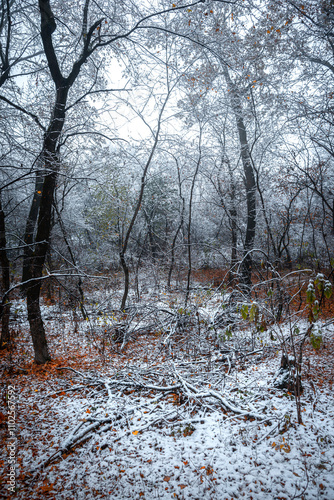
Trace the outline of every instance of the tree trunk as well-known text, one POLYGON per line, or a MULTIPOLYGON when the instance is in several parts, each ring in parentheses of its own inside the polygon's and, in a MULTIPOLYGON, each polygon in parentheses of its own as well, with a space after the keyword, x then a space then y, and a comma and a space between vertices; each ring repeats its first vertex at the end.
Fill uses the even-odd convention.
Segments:
POLYGON ((231 100, 231 104, 235 117, 238 131, 245 182, 246 191, 247 213, 247 222, 245 239, 244 244, 244 256, 241 271, 241 283, 248 288, 251 286, 252 262, 251 251, 254 245, 256 222, 256 182, 251 160, 250 150, 249 148, 245 123, 244 123, 242 107, 238 90, 236 86, 231 79, 229 73, 227 65, 223 65, 224 76, 230 90, 231 100))
POLYGON ((42 275, 45 261, 48 250, 52 223, 52 211, 54 195, 59 167, 59 154, 56 150, 57 144, 65 119, 64 109, 66 104, 69 87, 64 86, 57 89, 53 115, 49 127, 45 134, 42 151, 40 157, 44 165, 43 183, 40 178, 41 172, 37 174, 35 189, 26 227, 25 242, 29 244, 29 249, 25 253, 23 263, 23 286, 27 297, 28 318, 34 347, 36 363, 43 364, 51 359, 48 349, 39 303, 42 275), (34 249, 31 245, 35 242, 34 249), (38 211, 38 217, 36 217, 36 211, 38 211))
POLYGON ((29 246, 24 256, 23 266, 24 288, 27 299, 28 316, 35 354, 35 361, 40 364, 50 360, 44 328, 39 304, 42 274, 48 249, 52 223, 52 211, 53 201, 59 167, 59 154, 58 141, 64 125, 66 104, 69 90, 78 76, 82 65, 89 56, 89 44, 92 31, 90 30, 85 43, 83 52, 79 60, 75 62, 68 77, 64 78, 61 72, 53 44, 52 35, 56 28, 55 18, 52 12, 49 0, 39 0, 39 5, 41 20, 41 36, 49 70, 56 89, 56 95, 52 114, 49 125, 44 135, 43 145, 39 160, 43 166, 42 172, 38 170, 36 179, 35 190, 26 226, 25 241, 29 246))
MULTIPOLYGON (((233 284, 235 277, 235 267, 237 263, 237 254, 238 236, 237 232, 238 228, 237 219, 236 194, 236 186, 232 168, 230 161, 227 155, 225 154, 222 159, 222 165, 225 160, 227 165, 230 181, 230 187, 229 191, 230 201, 230 208, 224 208, 229 218, 231 233, 231 261, 228 279, 229 285, 233 284)), ((225 207, 224 198, 224 191, 221 184, 220 179, 218 179, 218 188, 223 208, 225 207)))
POLYGON ((181 210, 180 221, 172 242, 171 253, 171 261, 169 270, 168 274, 167 285, 169 291, 171 287, 171 279, 175 261, 175 248, 178 235, 182 228, 184 223, 185 200, 182 194, 182 189, 181 176, 179 164, 177 158, 174 157, 176 163, 178 175, 178 179, 179 195, 182 202, 182 206, 181 210))
POLYGON ((122 312, 125 308, 129 290, 129 269, 126 262, 125 257, 125 253, 122 249, 122 251, 120 254, 120 260, 124 275, 124 288, 122 300, 121 305, 122 312))
POLYGON ((235 266, 237 262, 237 243, 238 245, 237 236, 237 213, 236 209, 234 205, 234 198, 232 202, 233 206, 229 209, 231 225, 231 246, 232 244, 231 253, 231 264, 229 274, 229 279, 228 277, 229 284, 232 284, 234 280, 235 268, 235 266))
POLYGON ((41 171, 37 171, 36 175, 34 193, 26 223, 24 241, 26 245, 24 252, 24 261, 22 273, 22 281, 23 283, 21 288, 23 292, 25 288, 24 284, 29 278, 30 259, 33 257, 33 252, 34 234, 36 227, 37 223, 42 191, 43 185, 43 176, 41 171))
POLYGON ((43 321, 41 315, 40 305, 39 300, 41 283, 38 281, 27 289, 26 293, 27 301, 28 319, 34 348, 35 362, 39 364, 43 364, 51 359, 48 348, 43 321))
MULTIPOLYGON (((35 361, 39 364, 45 363, 51 359, 49 353, 39 304, 41 285, 41 281, 46 255, 48 250, 51 227, 52 208, 54 191, 56 186, 56 170, 50 174, 45 176, 43 184, 41 200, 40 199, 39 214, 37 224, 36 242, 34 251, 30 250, 24 257, 23 270, 25 281, 23 284, 27 299, 28 319, 35 352, 35 361)), ((43 154, 46 160, 45 163, 49 170, 55 169, 54 163, 55 155, 50 153, 50 148, 47 147, 47 140, 45 140, 43 154), (53 160, 49 161, 53 156, 53 160)), ((32 204, 36 203, 34 198, 32 204)))
POLYGON ((10 263, 7 255, 6 248, 5 225, 5 219, 0 196, 0 262, 2 269, 2 286, 3 298, 0 305, 1 327, 0 349, 5 349, 10 343, 11 339, 9 327, 10 307, 9 299, 7 293, 10 287, 10 263))
POLYGON ((192 268, 191 237, 192 215, 192 203, 194 191, 195 184, 197 176, 202 159, 202 150, 201 146, 202 136, 202 127, 200 123, 199 139, 198 150, 199 151, 198 158, 196 165, 196 167, 192 181, 190 193, 189 204, 188 229, 187 235, 188 255, 188 265, 187 282, 185 302, 185 308, 187 304, 190 292, 190 287, 192 268))

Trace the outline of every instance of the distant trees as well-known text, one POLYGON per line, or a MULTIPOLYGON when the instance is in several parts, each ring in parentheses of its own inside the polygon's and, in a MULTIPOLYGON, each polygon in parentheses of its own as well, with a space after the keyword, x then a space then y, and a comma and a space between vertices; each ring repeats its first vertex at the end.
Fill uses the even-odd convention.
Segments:
MULTIPOLYGON (((43 125, 37 115, 23 109, 21 105, 9 102, 5 96, 3 101, 34 119, 43 131, 43 137, 41 150, 36 160, 36 177, 34 191, 27 219, 24 237, 25 247, 23 263, 22 286, 26 294, 29 323, 35 351, 35 362, 44 363, 50 359, 39 302, 43 270, 48 249, 52 225, 52 208, 59 174, 61 170, 61 157, 62 137, 66 116, 70 109, 95 90, 94 86, 103 82, 99 74, 102 63, 101 55, 96 56, 102 49, 114 45, 117 53, 120 43, 127 39, 143 26, 144 21, 161 13, 141 13, 136 6, 127 11, 121 2, 114 8, 109 4, 107 9, 102 9, 88 0, 81 3, 74 10, 68 5, 51 6, 50 0, 39 0, 38 5, 41 42, 42 46, 34 54, 34 64, 40 69, 41 56, 46 59, 48 72, 37 73, 37 78, 49 79, 43 90, 50 89, 54 96, 49 117, 45 117, 47 125, 43 125), (78 83, 88 89, 78 98, 78 83), (69 104, 70 90, 77 86, 69 104), (81 70, 88 63, 84 72, 81 70)), ((2 73, 2 83, 7 80, 12 65, 9 55, 11 39, 11 7, 14 2, 3 1, 0 26, 3 43, 1 43, 2 73)), ((120 253, 122 264, 126 272, 125 255, 129 234, 127 233, 120 253)), ((35 27, 38 21, 36 9, 32 8, 29 12, 31 24, 35 27)), ((27 16, 30 6, 22 5, 22 13, 27 16)), ((166 14, 174 9, 162 9, 161 14, 166 14)), ((153 148, 147 164, 147 169, 154 152, 153 148)), ((136 214, 130 223, 130 229, 134 222, 136 214)), ((141 184, 143 189, 145 175, 141 184)), ((20 64, 24 61, 21 55, 20 64)), ((139 204, 135 212, 139 210, 139 204)))
MULTIPOLYGON (((7 190, 11 191, 21 182, 28 181, 29 171, 16 173, 14 164, 19 150, 25 151, 25 141, 19 139, 21 122, 18 112, 23 114, 24 118, 29 117, 40 126, 39 118, 21 105, 14 102, 12 98, 15 94, 16 89, 14 85, 10 85, 14 68, 22 71, 21 76, 29 74, 29 65, 37 53, 34 42, 34 35, 30 34, 23 36, 19 29, 23 21, 22 14, 15 0, 1 0, 0 13, 0 58, 1 62, 0 69, 0 103, 8 105, 9 111, 2 114, 0 141, 0 160, 2 168, 0 190, 0 262, 2 270, 2 282, 0 287, 2 294, 0 305, 1 327, 0 349, 7 347, 11 340, 9 325, 10 307, 10 260, 8 252, 8 240, 6 226, 6 213, 11 211, 9 197, 4 195, 7 190), (1 92, 6 89, 10 90, 7 96, 1 92), (23 42, 22 46, 18 47, 20 38, 23 42)), ((21 204, 17 199, 14 203, 21 204)))

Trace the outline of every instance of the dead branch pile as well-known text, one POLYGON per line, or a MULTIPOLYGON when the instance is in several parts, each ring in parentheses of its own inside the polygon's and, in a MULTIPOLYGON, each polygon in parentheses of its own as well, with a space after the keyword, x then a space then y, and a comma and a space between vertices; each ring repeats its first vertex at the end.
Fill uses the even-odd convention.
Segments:
POLYGON ((259 404, 261 394, 258 386, 246 391, 241 389, 236 378, 227 374, 220 363, 213 363, 201 360, 197 362, 178 362, 171 360, 162 364, 144 368, 133 366, 117 371, 111 376, 104 377, 94 374, 82 373, 66 366, 58 369, 70 373, 77 384, 69 386, 65 391, 77 391, 90 389, 89 399, 94 410, 86 413, 56 451, 42 461, 35 467, 34 471, 45 467, 80 443, 89 441, 96 433, 101 434, 105 433, 105 441, 101 447, 109 447, 131 432, 135 435, 153 426, 162 426, 189 425, 204 420, 207 413, 219 412, 225 418, 232 416, 255 420, 260 424, 267 422, 270 426, 273 421, 279 422, 281 418, 276 415, 264 404, 259 404), (140 426, 133 429, 132 420, 140 420, 140 426), (117 430, 117 437, 110 438, 108 431, 117 430))

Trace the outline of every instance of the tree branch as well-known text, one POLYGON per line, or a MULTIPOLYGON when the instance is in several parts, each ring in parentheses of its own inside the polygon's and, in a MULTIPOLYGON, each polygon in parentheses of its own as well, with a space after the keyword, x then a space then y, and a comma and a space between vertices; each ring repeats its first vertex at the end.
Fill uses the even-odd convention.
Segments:
POLYGON ((46 127, 43 126, 39 120, 38 116, 26 110, 20 106, 14 103, 4 96, 2 95, 0 95, 0 99, 16 109, 31 117, 36 123, 44 132, 46 131, 46 127))

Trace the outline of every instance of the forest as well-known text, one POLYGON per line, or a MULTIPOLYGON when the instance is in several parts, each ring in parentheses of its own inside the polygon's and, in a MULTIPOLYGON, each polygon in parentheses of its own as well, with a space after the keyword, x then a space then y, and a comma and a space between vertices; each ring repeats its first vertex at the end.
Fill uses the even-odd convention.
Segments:
POLYGON ((334 298, 334 0, 200 0, 196 1, 46 0, 0 0, 0 369, 1 377, 0 442, 4 452, 0 460, 0 495, 5 498, 116 499, 334 499, 334 298))

